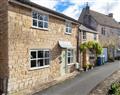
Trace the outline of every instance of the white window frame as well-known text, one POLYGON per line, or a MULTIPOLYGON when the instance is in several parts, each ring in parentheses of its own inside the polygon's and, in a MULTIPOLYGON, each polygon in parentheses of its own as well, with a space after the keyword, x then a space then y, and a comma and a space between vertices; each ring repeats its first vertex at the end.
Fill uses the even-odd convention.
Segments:
POLYGON ((67 55, 66 59, 67 57, 66 61, 67 59, 67 64, 70 65, 74 63, 74 53, 73 49, 67 49, 67 55), (70 58, 70 63, 68 63, 68 58, 70 58), (68 57, 68 53, 69 51, 71 55, 69 56, 68 57), (71 63, 71 59, 72 57, 72 61, 71 63))
POLYGON ((50 15, 46 14, 33 10, 31 13, 32 19, 32 27, 34 28, 41 29, 48 30, 49 26, 49 16, 50 15), (38 23, 39 21, 43 22, 43 29, 42 27, 38 27, 38 23), (38 18, 38 14, 41 14, 43 16, 43 20, 39 20, 38 18), (33 18, 33 12, 37 12, 37 19, 35 18, 33 18), (37 22, 37 26, 34 26, 33 24, 33 20, 36 20, 37 22), (48 28, 45 28, 44 25, 46 22, 48 24, 48 28), (48 19, 48 21, 45 21, 44 18, 46 15, 48 19))
POLYGON ((87 40, 87 33, 88 32, 84 31, 82 33, 82 38, 83 40, 87 40))
POLYGON ((38 69, 43 68, 49 67, 50 65, 50 50, 48 49, 31 49, 29 54, 30 56, 29 61, 30 59, 30 70, 38 69), (43 51, 43 58, 38 58, 38 51, 43 51), (31 62, 32 60, 36 60, 36 67, 31 67, 31 62), (31 58, 31 52, 36 52, 36 58, 32 59, 31 58), (42 59, 43 61, 43 66, 39 66, 38 63, 39 65, 38 60, 42 59), (45 57, 45 52, 48 51, 49 51, 49 57, 45 57), (49 60, 49 64, 47 65, 45 65, 45 59, 48 59, 49 60))
POLYGON ((65 33, 68 34, 72 34, 72 23, 67 21, 65 23, 65 33), (67 30, 67 31, 66 32, 66 30, 67 30), (70 30, 71 30, 71 31, 70 32, 70 30))

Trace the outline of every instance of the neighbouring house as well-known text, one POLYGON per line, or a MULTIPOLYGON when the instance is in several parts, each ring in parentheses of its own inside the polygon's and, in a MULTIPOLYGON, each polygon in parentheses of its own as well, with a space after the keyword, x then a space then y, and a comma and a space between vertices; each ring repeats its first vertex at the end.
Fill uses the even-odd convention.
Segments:
POLYGON ((104 51, 103 49, 103 53, 105 56, 105 61, 108 61, 108 57, 110 59, 114 57, 115 56, 116 56, 115 52, 119 47, 120 46, 119 42, 120 30, 120 26, 118 22, 114 20, 113 15, 111 12, 109 15, 107 15, 100 13, 97 12, 89 9, 91 8, 87 5, 85 8, 83 8, 82 12, 79 18, 79 22, 88 27, 98 32, 98 39, 100 43, 103 47, 104 51))
POLYGON ((69 73, 73 72, 75 68, 74 65, 76 61, 77 45, 77 37, 78 25, 79 25, 78 21, 74 20, 74 19, 62 14, 41 6, 32 2, 28 0, 0 0, 0 82, 3 87, 2 83, 3 83, 5 87, 3 88, 0 85, 0 90, 6 90, 8 94, 9 95, 13 95, 14 92, 15 94, 16 95, 22 95, 23 92, 25 92, 24 94, 30 91, 30 93, 34 92, 37 88, 38 89, 45 84, 46 84, 52 81, 56 78, 63 76, 67 73, 69 73), (5 84, 1 81, 7 78, 6 84, 5 84))
MULTIPOLYGON (((78 45, 79 48, 80 44, 90 41, 93 41, 98 42, 98 35, 97 31, 91 29, 81 24, 79 27, 79 38, 78 42, 79 40, 78 45)), ((88 64, 94 64, 95 59, 94 55, 95 56, 91 51, 87 50, 86 52, 81 54, 79 50, 78 53, 78 61, 80 64, 80 68, 82 71, 83 65, 88 64)))

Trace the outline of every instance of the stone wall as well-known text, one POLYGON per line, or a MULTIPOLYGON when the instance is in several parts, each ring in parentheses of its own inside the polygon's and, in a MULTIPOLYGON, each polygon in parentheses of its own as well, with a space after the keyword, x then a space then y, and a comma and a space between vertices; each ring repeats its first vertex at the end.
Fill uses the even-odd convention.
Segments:
POLYGON ((7 0, 0 0, 0 78, 3 78, 8 76, 8 39, 7 41, 8 33, 8 23, 7 8, 7 0))
POLYGON ((118 47, 119 43, 119 39, 118 41, 119 37, 118 33, 119 31, 119 30, 115 28, 112 28, 105 26, 98 25, 98 27, 97 31, 99 31, 99 40, 103 47, 107 47, 112 44, 116 47, 118 47), (102 27, 105 27, 105 35, 101 34, 102 33, 101 30, 102 27))
POLYGON ((36 29, 32 27, 32 21, 31 14, 32 10, 16 5, 11 5, 13 4, 9 5, 8 18, 9 22, 8 23, 9 28, 8 41, 9 49, 8 47, 9 53, 9 72, 10 70, 9 76, 9 80, 8 89, 9 93, 17 93, 21 91, 23 92, 23 88, 26 92, 32 91, 33 93, 36 88, 38 85, 38 90, 40 87, 39 85, 41 85, 47 82, 49 82, 60 76, 60 69, 59 58, 61 53, 61 49, 58 44, 58 41, 61 40, 66 41, 70 41, 75 48, 77 45, 77 41, 76 37, 77 33, 77 26, 73 24, 72 29, 72 34, 70 35, 65 34, 65 21, 54 17, 53 16, 49 16, 49 28, 48 30, 36 29), (30 57, 29 55, 30 49, 43 49, 46 48, 50 49, 51 53, 51 57, 50 66, 51 67, 39 69, 33 70, 30 69, 30 57))

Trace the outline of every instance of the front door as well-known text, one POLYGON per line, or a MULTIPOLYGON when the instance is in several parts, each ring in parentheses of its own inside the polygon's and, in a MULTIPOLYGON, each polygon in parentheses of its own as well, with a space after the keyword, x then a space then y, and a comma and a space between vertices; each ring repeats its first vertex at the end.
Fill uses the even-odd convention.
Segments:
POLYGON ((65 75, 67 67, 66 62, 66 49, 62 49, 61 56, 61 76, 65 75))

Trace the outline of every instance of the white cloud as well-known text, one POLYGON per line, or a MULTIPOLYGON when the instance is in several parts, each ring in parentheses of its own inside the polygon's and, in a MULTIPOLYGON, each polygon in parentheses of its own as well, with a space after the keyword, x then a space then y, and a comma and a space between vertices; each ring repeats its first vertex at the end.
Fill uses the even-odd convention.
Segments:
POLYGON ((76 19, 78 19, 78 18, 80 14, 82 9, 80 9, 80 6, 85 6, 87 1, 90 5, 90 9, 97 11, 101 13, 107 14, 111 12, 113 13, 114 17, 117 21, 120 21, 120 13, 119 15, 120 11, 120 0, 30 0, 36 3, 46 7, 54 10, 58 11, 60 10, 56 10, 55 7, 59 2, 63 2, 64 5, 64 3, 66 4, 68 2, 72 3, 74 5, 71 5, 61 13, 64 13, 66 15, 76 19))
POLYGON ((64 14, 75 19, 78 19, 78 15, 80 14, 79 6, 75 5, 72 5, 70 6, 65 10, 62 12, 64 14))
POLYGON ((114 17, 117 21, 120 21, 120 14, 118 13, 120 13, 119 9, 120 11, 120 0, 96 0, 92 6, 91 5, 91 9, 99 12, 102 13, 106 14, 106 15, 110 13, 113 13, 114 17))
POLYGON ((30 0, 33 2, 43 6, 49 8, 53 10, 55 10, 54 6, 55 7, 57 5, 58 1, 56 0, 30 0))
POLYGON ((85 6, 87 1, 89 5, 90 3, 90 9, 91 9, 96 11, 107 15, 109 13, 113 13, 114 17, 117 21, 120 21, 120 13, 119 15, 120 11, 120 0, 68 0, 72 3, 74 3, 74 6, 70 6, 65 10, 62 12, 65 14, 76 19, 78 19, 78 16, 80 16, 75 14, 79 13, 80 14, 81 9, 80 11, 79 6, 85 6))

